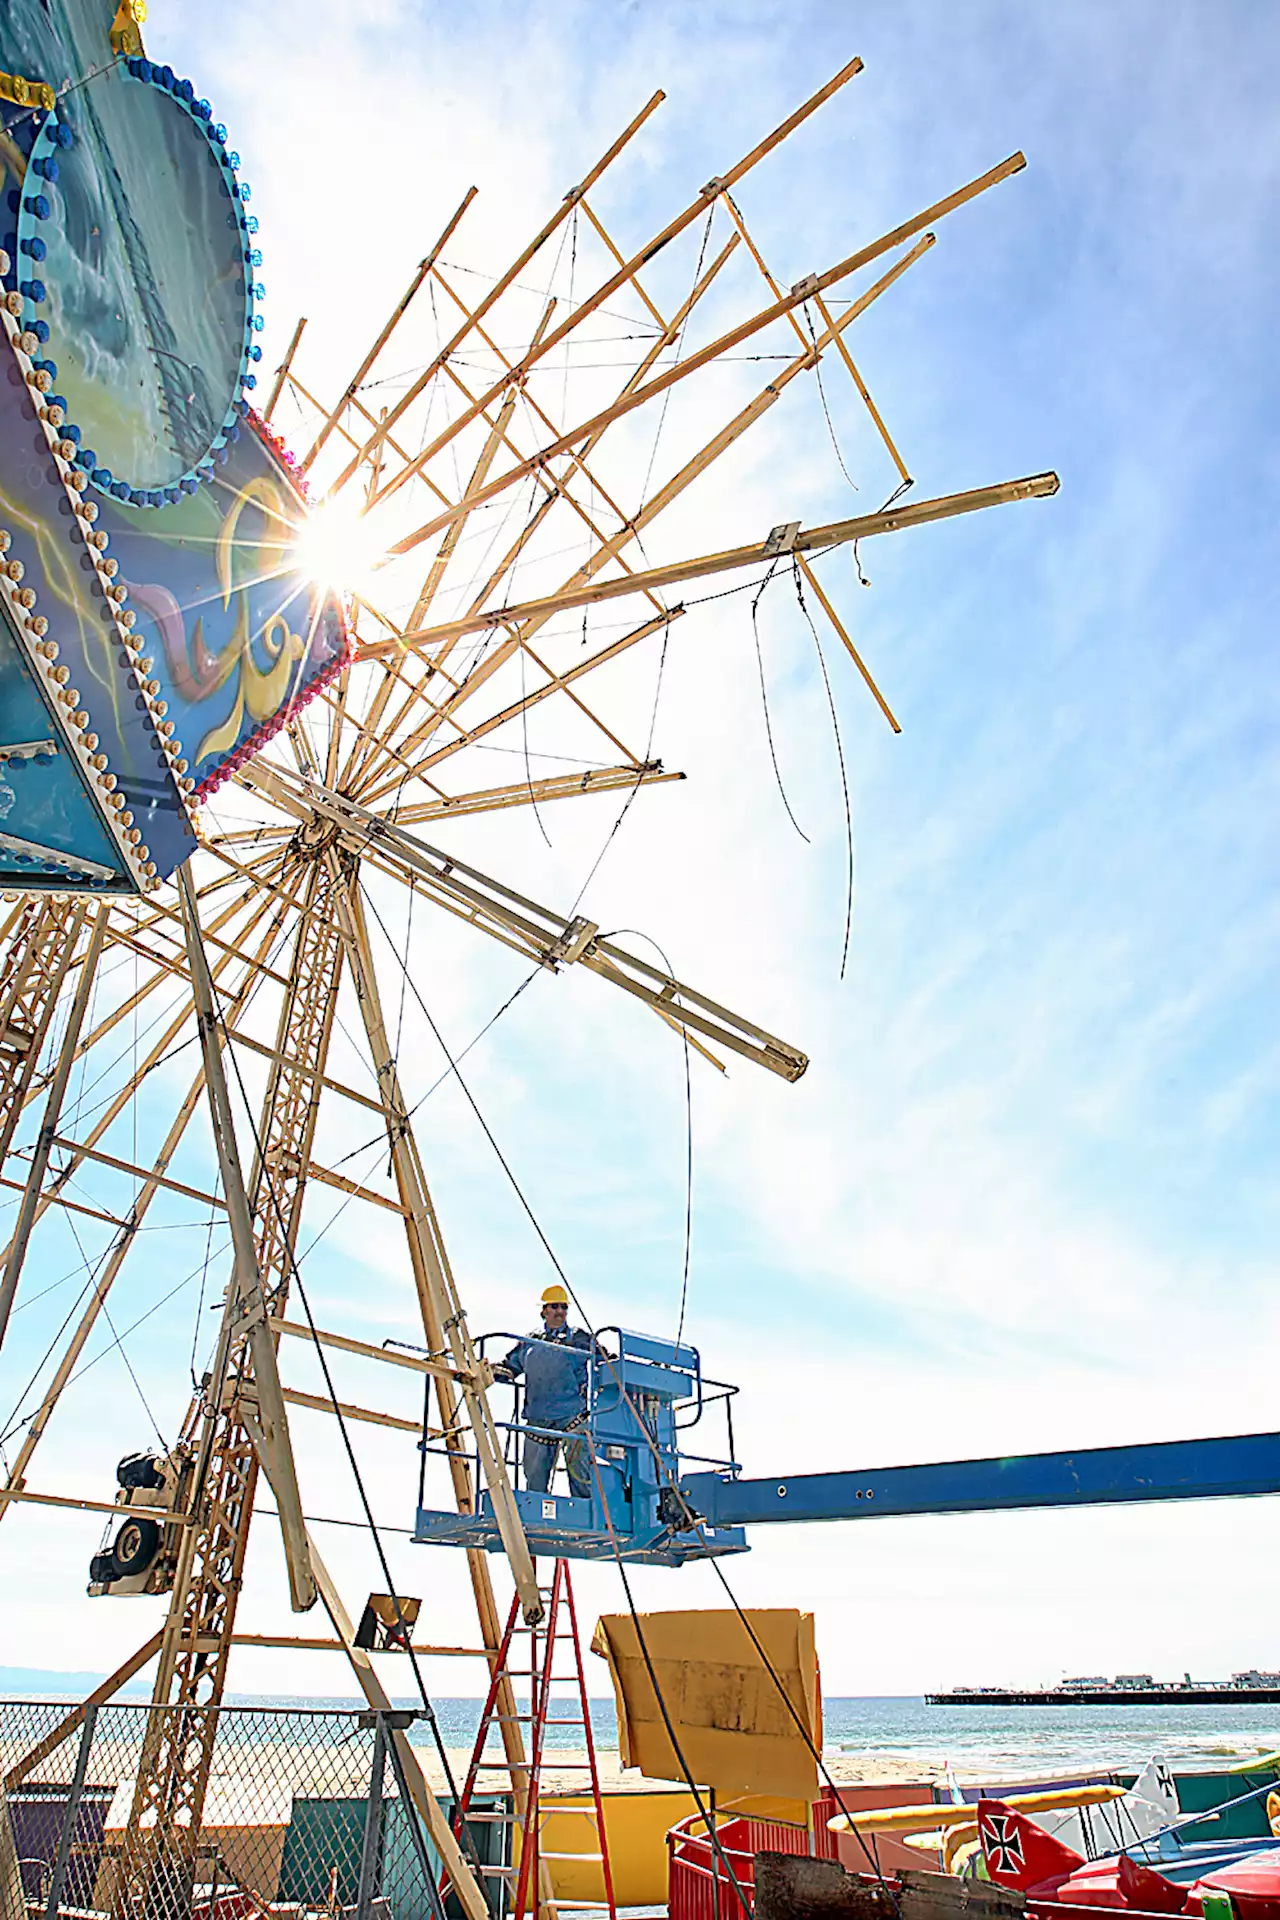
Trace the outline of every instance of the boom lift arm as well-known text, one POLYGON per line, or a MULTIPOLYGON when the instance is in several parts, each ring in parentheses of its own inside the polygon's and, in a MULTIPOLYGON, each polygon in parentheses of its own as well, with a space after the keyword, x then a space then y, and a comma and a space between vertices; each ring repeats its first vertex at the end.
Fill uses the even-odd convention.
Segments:
MULTIPOLYGON (((515 1498, 531 1549, 541 1553, 672 1566, 747 1551, 746 1529, 757 1525, 1252 1496, 1280 1493, 1280 1432, 1171 1441, 790 1476, 742 1478, 734 1449, 731 1404, 737 1388, 705 1377, 697 1348, 656 1336, 616 1328, 599 1330, 618 1350, 588 1364, 585 1409, 577 1431, 593 1462, 589 1495, 532 1492, 516 1484, 515 1498), (713 1458, 699 1424, 714 1404, 728 1413, 728 1454, 713 1458)), ((415 1531, 418 1542, 498 1549, 501 1535, 487 1495, 469 1515, 427 1507, 422 1480, 415 1531)), ((497 1423, 508 1433, 513 1455, 531 1428, 526 1417, 497 1423)))
POLYGON ((1263 1495, 1280 1491, 1280 1432, 1255 1434, 770 1478, 734 1479, 709 1472, 682 1477, 681 1490, 696 1512, 715 1526, 1069 1507, 1263 1495))

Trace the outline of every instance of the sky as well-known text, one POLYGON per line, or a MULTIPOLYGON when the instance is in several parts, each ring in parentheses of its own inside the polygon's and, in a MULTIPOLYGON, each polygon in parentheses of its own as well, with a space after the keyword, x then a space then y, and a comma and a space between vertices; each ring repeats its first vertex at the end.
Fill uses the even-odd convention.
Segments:
MULTIPOLYGON (((1027 169, 938 226, 938 245, 852 332, 855 356, 924 496, 1054 468, 1059 495, 892 537, 831 555, 821 575, 904 729, 894 737, 834 641, 826 647, 848 769, 856 875, 850 960, 840 978, 846 855, 840 776, 815 645, 783 579, 758 608, 774 745, 796 832, 770 765, 747 599, 701 607, 672 629, 653 749, 688 779, 640 793, 588 887, 582 911, 660 942, 678 974, 809 1053, 795 1087, 738 1063, 725 1078, 692 1062, 693 1222, 686 1323, 711 1375, 738 1383, 737 1450, 747 1473, 774 1474, 1275 1427, 1278 1097, 1275 609, 1277 129, 1270 86, 1280 29, 1265 5, 912 4, 426 6, 282 0, 269 9, 160 2, 146 28, 149 52, 191 76, 233 131, 261 223, 270 365, 306 313, 302 379, 333 393, 470 183, 480 192, 456 258, 496 273, 658 85, 668 98, 597 195, 612 230, 636 245, 856 52, 866 69, 742 186, 741 206, 778 280, 789 286, 1021 148, 1027 169)), ((1120 1671, 1209 1676, 1280 1664, 1274 1624, 1275 1501, 761 1530, 728 1576, 743 1603, 813 1609, 827 1693, 892 1693, 1120 1671)), ((675 1333, 685 1246, 686 1097, 682 1050, 643 1010, 574 973, 536 980, 469 1057, 467 1081, 592 1318, 675 1333)), ((868 421, 829 359, 821 397, 798 382, 749 444, 663 528, 652 557, 673 557, 874 508, 891 485, 868 421)), ((474 1330, 527 1326, 552 1269, 467 1103, 447 1085, 422 1108, 420 1142, 474 1330)), ((0 1642, 15 1664, 105 1670, 159 1620, 159 1602, 87 1602, 81 1591, 98 1524, 26 1510, 5 1520, 6 1557, 38 1577, 0 1582, 0 1642)), ((115 1457, 182 1419, 195 1306, 190 1287, 127 1342, 149 1414, 115 1351, 73 1389, 40 1458, 40 1485, 110 1498, 115 1457)), ((527 810, 453 825, 446 845, 540 899, 567 905, 611 832, 614 799, 544 810, 549 846, 527 810)), ((341 1213, 307 1261, 317 1318, 376 1339, 413 1330, 395 1222, 341 1213)), ((412 970, 452 1046, 466 1044, 521 980, 519 964, 465 928, 417 921, 412 970)), ((398 1585, 425 1598, 426 1637, 455 1644, 471 1633, 461 1559, 386 1535, 398 1585)), ((232 1680, 243 1691, 349 1693, 336 1659, 243 1652, 232 1680)), ((349 1476, 322 1418, 297 1416, 308 1510, 353 1516, 349 1476)), ((361 1439, 378 1519, 409 1526, 417 1469, 408 1438, 361 1439)), ((200 1233, 151 1240, 119 1308, 124 1326, 200 1260, 200 1233)), ((279 1552, 266 1520, 255 1531, 241 1626, 289 1632, 279 1552)), ((70 1303, 59 1294, 18 1316, 0 1368, 5 1411, 70 1303)), ((410 996, 398 1017, 409 1092, 424 1094, 443 1064, 410 996)), ((637 1574, 647 1608, 718 1604, 709 1574, 637 1574)), ((323 1540, 353 1596, 384 1583, 360 1534, 331 1527, 323 1540)), ((412 1415, 414 1397, 352 1365, 343 1387, 412 1415)), ((615 1573, 583 1569, 581 1613, 620 1606, 615 1573)), ((435 1691, 476 1692, 475 1667, 430 1661, 435 1691)), ((653 656, 622 689, 648 715, 653 656)))

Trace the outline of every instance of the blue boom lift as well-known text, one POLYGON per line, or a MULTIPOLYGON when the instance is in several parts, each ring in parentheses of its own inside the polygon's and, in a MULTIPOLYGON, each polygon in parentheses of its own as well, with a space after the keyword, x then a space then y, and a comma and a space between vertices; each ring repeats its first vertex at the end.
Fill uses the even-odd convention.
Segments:
MULTIPOLYGON (((1280 1432, 756 1479, 743 1478, 733 1450, 732 1402, 736 1387, 704 1378, 696 1348, 628 1330, 601 1329, 603 1356, 587 1358, 587 1408, 576 1434, 591 1448, 591 1496, 531 1491, 519 1485, 518 1458, 525 1436, 565 1438, 519 1419, 519 1404, 505 1428, 519 1511, 533 1554, 680 1566, 690 1560, 745 1552, 747 1525, 1232 1497, 1280 1492, 1280 1432), (728 1453, 721 1457, 694 1453, 685 1439, 715 1407, 725 1414, 728 1453)), ((442 1450, 423 1438, 415 1541, 501 1551, 498 1527, 487 1490, 472 1515, 425 1507, 426 1458, 442 1450)))

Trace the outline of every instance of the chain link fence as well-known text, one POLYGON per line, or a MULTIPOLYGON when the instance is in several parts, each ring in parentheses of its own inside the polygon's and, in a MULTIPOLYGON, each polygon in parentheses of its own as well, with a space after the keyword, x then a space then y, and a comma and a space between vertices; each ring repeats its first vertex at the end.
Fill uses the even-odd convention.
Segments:
MULTIPOLYGON (((252 1920, 275 1914, 293 1920, 461 1920, 461 1906, 442 1885, 441 1863, 409 1794, 391 1731, 412 1724, 413 1714, 230 1706, 218 1710, 211 1768, 198 1831, 180 1817, 140 1827, 131 1817, 138 1774, 154 1716, 183 1710, 119 1703, 75 1710, 66 1703, 0 1701, 0 1920, 96 1920, 252 1920)), ((463 1847, 474 1859, 494 1920, 504 1920, 510 1878, 512 1821, 508 1795, 493 1794, 472 1802, 463 1847)), ((450 1822, 453 1805, 446 1795, 439 1804, 450 1822)))

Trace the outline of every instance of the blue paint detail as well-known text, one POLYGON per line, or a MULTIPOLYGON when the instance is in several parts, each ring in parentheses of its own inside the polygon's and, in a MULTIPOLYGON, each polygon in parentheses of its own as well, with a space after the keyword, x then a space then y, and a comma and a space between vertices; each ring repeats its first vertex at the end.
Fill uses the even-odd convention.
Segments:
MULTIPOLYGON (((7 366, 0 362, 0 522, 12 532, 11 556, 24 564, 24 582, 37 591, 36 610, 50 619, 49 635, 59 646, 59 664, 66 666, 103 753, 160 873, 166 874, 188 857, 195 844, 174 779, 157 748, 148 717, 137 709, 135 689, 94 574, 81 566, 84 526, 73 510, 52 456, 32 460, 32 443, 44 444, 36 408, 17 367, 6 354, 7 366)), ((96 803, 85 790, 84 809, 74 810, 52 785, 24 826, 0 823, 0 830, 66 849, 103 865, 118 864, 119 882, 87 882, 64 876, 64 885, 116 885, 132 891, 122 857, 101 850, 106 827, 95 828, 96 803)), ((51 724, 27 734, 2 734, 0 738, 40 738, 45 732, 60 741, 60 750, 47 774, 51 781, 79 780, 72 743, 61 735, 60 707, 51 724)), ((103 502, 98 523, 117 546, 125 508, 103 502)), ((16 723, 0 698, 5 728, 16 723)), ((122 573, 132 582, 126 554, 121 555, 122 573)))
POLYGON ((345 635, 337 603, 296 572, 280 571, 280 529, 289 519, 301 526, 306 510, 275 450, 250 430, 230 446, 216 486, 201 487, 193 474, 159 510, 104 500, 97 527, 107 532, 137 618, 138 643, 151 659, 184 757, 197 784, 216 776, 230 758, 242 760, 279 727, 278 709, 255 712, 248 703, 255 691, 237 665, 245 637, 250 661, 259 676, 270 671, 288 631, 298 662, 286 697, 302 697, 320 674, 335 674, 345 656, 345 635), (231 719, 243 690, 246 698, 238 731, 226 745, 197 759, 203 741, 231 719), (229 554, 233 595, 224 603, 217 548, 230 515, 236 516, 229 554))
MULTIPOLYGON (((72 754, 61 749, 54 754, 0 764, 0 832, 92 861, 109 869, 114 877, 94 882, 100 890, 132 893, 133 884, 72 754)), ((0 609, 0 712, 3 716, 3 738, 15 740, 50 737, 60 741, 60 730, 4 609, 0 609)), ((0 849, 0 887, 16 883, 28 886, 37 876, 62 887, 81 887, 85 880, 71 868, 0 849)))

